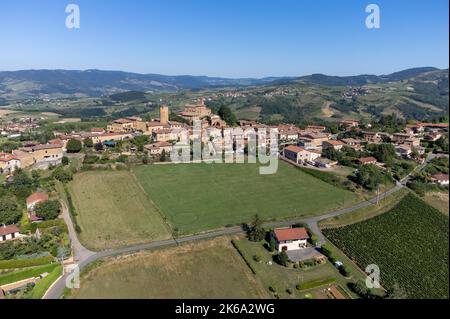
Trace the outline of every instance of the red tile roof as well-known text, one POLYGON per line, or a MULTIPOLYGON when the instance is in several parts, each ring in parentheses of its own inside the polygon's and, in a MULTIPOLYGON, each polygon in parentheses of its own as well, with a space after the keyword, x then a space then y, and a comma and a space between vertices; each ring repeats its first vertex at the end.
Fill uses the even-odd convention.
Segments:
POLYGON ((345 144, 341 141, 335 140, 329 140, 324 142, 326 142, 326 143, 336 146, 344 145, 345 144))
POLYGON ((29 205, 38 202, 47 201, 49 198, 47 193, 41 192, 35 192, 26 199, 27 205, 29 205))
POLYGON ((0 161, 3 162, 7 162, 11 160, 17 159, 16 156, 15 156, 12 154, 0 152, 0 161))
POLYGON ((17 226, 13 225, 10 225, 6 226, 0 226, 0 236, 4 236, 19 232, 19 228, 17 226))
POLYGON ((433 180, 442 181, 440 182, 445 181, 449 181, 449 175, 447 174, 436 174, 432 176, 432 177, 433 180))
POLYGON ((306 150, 302 147, 297 146, 293 145, 291 145, 285 148, 285 150, 286 150, 297 153, 306 150))
POLYGON ((306 229, 304 228, 281 228, 273 230, 278 241, 296 240, 303 239, 307 239, 310 237, 309 236, 306 229))

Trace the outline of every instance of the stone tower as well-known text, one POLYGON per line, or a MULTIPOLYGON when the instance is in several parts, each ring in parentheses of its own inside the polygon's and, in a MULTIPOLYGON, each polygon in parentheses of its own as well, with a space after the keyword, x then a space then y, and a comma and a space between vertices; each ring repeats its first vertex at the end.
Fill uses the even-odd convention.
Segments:
POLYGON ((160 111, 159 109, 160 115, 160 123, 166 125, 164 124, 168 124, 169 118, 169 110, 168 106, 163 105, 161 106, 160 107, 160 111))

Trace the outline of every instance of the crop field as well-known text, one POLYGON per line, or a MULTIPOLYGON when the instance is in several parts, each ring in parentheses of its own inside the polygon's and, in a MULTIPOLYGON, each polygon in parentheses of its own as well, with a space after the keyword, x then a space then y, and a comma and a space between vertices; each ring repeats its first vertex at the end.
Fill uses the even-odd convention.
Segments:
POLYGON ((73 290, 67 297, 72 298, 105 298, 109 299, 128 298, 222 298, 268 298, 269 294, 265 290, 257 281, 245 263, 232 246, 229 238, 223 237, 210 240, 188 244, 161 250, 111 258, 105 260, 95 267, 82 273, 80 283, 80 289, 73 290))
POLYGON ((93 250, 100 250, 130 245, 155 240, 170 238, 170 230, 163 220, 156 208, 131 174, 127 171, 91 171, 75 175, 69 187, 77 213, 77 219, 82 231, 79 236, 84 245, 93 250))
POLYGON ((183 234, 199 232, 250 221, 253 215, 258 214, 264 219, 280 219, 289 217, 315 215, 336 209, 354 202, 357 198, 352 192, 337 188, 285 163, 280 161, 277 173, 270 175, 259 175, 259 165, 255 164, 179 164, 138 166, 134 168, 133 172, 148 195, 168 221, 183 234))
POLYGON ((415 196, 409 193, 393 208, 384 214, 365 221, 340 228, 325 229, 324 234, 347 255, 356 261, 363 270, 368 264, 377 264, 381 272, 380 278, 382 286, 388 289, 396 288, 397 292, 410 298, 449 298, 448 288, 449 244, 449 218, 415 196))

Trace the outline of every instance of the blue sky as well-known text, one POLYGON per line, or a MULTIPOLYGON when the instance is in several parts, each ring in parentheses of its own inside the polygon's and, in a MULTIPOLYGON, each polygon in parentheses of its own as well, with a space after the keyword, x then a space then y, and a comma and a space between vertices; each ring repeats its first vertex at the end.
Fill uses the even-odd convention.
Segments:
POLYGON ((142 73, 183 74, 235 77, 252 77, 302 75, 314 73, 324 73, 333 75, 384 74, 415 66, 448 67, 449 48, 448 19, 448 0, 313 0, 129 0, 125 1, 107 0, 1 0, 0 5, 0 70, 35 69, 42 68, 123 70, 142 73), (65 26, 65 6, 70 3, 78 4, 81 12, 81 28, 69 30, 65 26), (365 7, 370 3, 377 3, 381 10, 381 29, 367 29, 365 25, 366 14, 365 7))

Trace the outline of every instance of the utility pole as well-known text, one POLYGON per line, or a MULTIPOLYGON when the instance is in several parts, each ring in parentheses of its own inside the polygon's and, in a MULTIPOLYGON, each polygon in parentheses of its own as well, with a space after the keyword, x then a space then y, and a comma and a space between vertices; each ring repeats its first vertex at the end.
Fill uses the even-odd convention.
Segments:
POLYGON ((380 191, 379 193, 380 189, 380 183, 378 183, 377 190, 377 199, 376 203, 377 207, 379 203, 379 195, 380 191))

